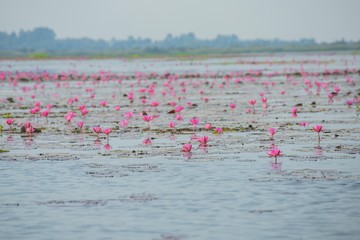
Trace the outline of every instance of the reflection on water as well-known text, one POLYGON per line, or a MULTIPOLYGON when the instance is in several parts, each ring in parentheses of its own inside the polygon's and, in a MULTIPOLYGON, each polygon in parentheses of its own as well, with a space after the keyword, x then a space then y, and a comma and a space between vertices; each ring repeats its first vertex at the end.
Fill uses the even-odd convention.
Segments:
POLYGON ((111 145, 107 143, 108 144, 106 144, 102 147, 106 150, 111 150, 112 148, 112 146, 111 145))
POLYGON ((22 138, 26 147, 31 147, 34 143, 34 137, 32 136, 23 136, 22 138))
POLYGON ((277 163, 273 162, 271 164, 271 169, 274 170, 281 170, 282 163, 280 162, 275 162, 277 163))
POLYGON ((99 147, 103 144, 102 143, 100 139, 98 138, 93 141, 94 146, 99 147))
POLYGON ((182 156, 185 158, 190 159, 192 156, 192 152, 182 152, 182 156))
POLYGON ((199 149, 200 149, 202 153, 208 153, 208 145, 206 144, 200 144, 198 148, 199 149))
POLYGON ((319 146, 317 147, 315 147, 315 154, 318 156, 322 156, 323 154, 323 149, 319 146))
POLYGON ((12 135, 8 135, 6 139, 7 142, 13 142, 14 140, 12 135))

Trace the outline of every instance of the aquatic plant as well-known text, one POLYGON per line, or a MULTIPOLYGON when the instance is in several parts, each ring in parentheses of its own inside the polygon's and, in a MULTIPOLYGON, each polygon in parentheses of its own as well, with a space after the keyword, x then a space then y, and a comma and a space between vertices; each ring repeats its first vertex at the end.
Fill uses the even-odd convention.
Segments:
POLYGON ((7 120, 6 118, 6 123, 9 127, 10 132, 11 130, 11 126, 15 121, 16 120, 12 118, 8 118, 7 120))
POLYGON ((77 125, 79 128, 79 129, 81 133, 84 123, 83 121, 79 121, 78 123, 77 121, 77 125))
POLYGON ((255 108, 256 100, 254 99, 250 100, 248 102, 252 107, 252 112, 255 113, 255 108))
POLYGON ((270 136, 270 139, 273 140, 273 136, 275 135, 276 131, 276 129, 274 128, 270 128, 269 127, 268 132, 270 136))
POLYGON ((214 133, 217 134, 222 134, 223 133, 223 129, 219 127, 217 127, 216 129, 215 127, 214 133))
POLYGON ((293 117, 297 117, 298 110, 297 107, 292 107, 291 110, 291 114, 293 117))
POLYGON ((168 128, 173 128, 171 129, 175 128, 176 124, 175 122, 169 122, 168 126, 170 127, 168 128))
POLYGON ((99 133, 103 132, 102 131, 101 127, 99 126, 94 126, 93 128, 93 132, 96 134, 97 138, 98 140, 99 138, 99 133))
POLYGON ((305 127, 309 125, 309 123, 305 121, 306 122, 300 122, 299 125, 303 127, 305 127))
POLYGON ((181 152, 191 152, 192 148, 192 144, 190 143, 182 145, 182 148, 181 152))
POLYGON ((270 157, 274 157, 275 159, 275 163, 277 163, 277 157, 283 156, 282 155, 282 153, 280 149, 276 147, 274 147, 270 149, 267 153, 269 156, 270 157))
POLYGON ((207 123, 204 125, 204 129, 207 130, 211 130, 213 127, 211 123, 207 123))
POLYGON ((317 148, 320 148, 320 139, 321 141, 320 136, 320 132, 323 131, 323 126, 321 125, 316 125, 314 126, 313 127, 313 131, 317 133, 318 137, 318 144, 317 148))
POLYGON ((201 145, 205 145, 203 146, 207 145, 208 141, 209 141, 209 137, 207 136, 201 136, 203 137, 198 137, 198 139, 197 139, 200 144, 201 145))
POLYGON ((150 115, 142 115, 142 119, 146 122, 147 122, 148 128, 150 128, 150 120, 151 122, 154 118, 154 116, 150 115))
POLYGON ((31 135, 35 132, 35 128, 32 126, 31 122, 25 122, 23 126, 24 127, 24 131, 29 135, 31 135))
POLYGON ((107 129, 103 129, 102 131, 105 135, 106 133, 107 138, 107 142, 109 142, 109 135, 112 131, 112 129, 110 128, 105 128, 107 129))
POLYGON ((193 126, 195 132, 196 130, 197 124, 199 123, 199 119, 196 117, 192 117, 194 118, 190 119, 190 122, 193 126))

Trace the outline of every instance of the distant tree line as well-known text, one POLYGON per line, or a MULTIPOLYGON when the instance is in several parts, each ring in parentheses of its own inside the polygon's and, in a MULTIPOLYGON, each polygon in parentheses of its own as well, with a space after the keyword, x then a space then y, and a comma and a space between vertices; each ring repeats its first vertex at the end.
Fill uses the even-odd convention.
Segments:
POLYGON ((213 48, 242 47, 251 45, 266 46, 264 45, 275 46, 279 46, 285 44, 310 45, 316 43, 314 39, 302 39, 297 41, 267 40, 263 40, 259 39, 255 40, 241 40, 235 35, 218 35, 215 39, 205 40, 196 38, 194 33, 183 34, 176 36, 169 34, 162 40, 158 41, 154 41, 148 38, 135 38, 131 36, 124 40, 113 39, 109 41, 101 40, 95 40, 88 38, 75 38, 57 39, 54 31, 46 27, 39 27, 29 31, 22 30, 17 34, 13 32, 9 34, 5 32, 0 32, 0 49, 7 50, 19 50, 23 49, 32 50, 85 50, 90 49, 97 50, 120 49, 135 49, 158 48, 162 49, 177 48, 213 48))
POLYGON ((0 32, 0 53, 4 53, 14 51, 23 53, 24 55, 36 52, 56 53, 61 52, 96 52, 118 50, 139 50, 146 53, 162 53, 172 49, 179 51, 193 49, 218 49, 235 48, 268 47, 276 49, 285 46, 303 47, 317 45, 316 40, 306 38, 294 41, 286 41, 277 39, 269 40, 260 39, 250 40, 244 40, 240 39, 235 35, 219 35, 212 39, 198 39, 194 33, 187 33, 176 36, 169 34, 162 40, 152 40, 148 38, 136 38, 131 36, 123 40, 113 39, 108 41, 104 40, 96 40, 88 38, 73 38, 57 39, 55 33, 52 29, 45 27, 39 27, 29 31, 22 30, 18 33, 13 33, 0 32))

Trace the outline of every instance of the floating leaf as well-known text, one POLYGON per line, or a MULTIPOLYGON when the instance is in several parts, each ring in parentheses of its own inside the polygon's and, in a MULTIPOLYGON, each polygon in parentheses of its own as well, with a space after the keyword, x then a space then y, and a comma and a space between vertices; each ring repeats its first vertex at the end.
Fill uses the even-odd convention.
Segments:
POLYGON ((12 118, 12 117, 11 113, 5 113, 4 116, 4 118, 12 118))

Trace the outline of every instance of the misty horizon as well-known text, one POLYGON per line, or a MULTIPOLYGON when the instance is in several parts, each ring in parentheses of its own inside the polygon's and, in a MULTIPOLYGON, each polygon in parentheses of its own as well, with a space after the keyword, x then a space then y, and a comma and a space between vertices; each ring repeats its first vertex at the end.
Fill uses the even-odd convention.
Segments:
MULTIPOLYGON (((270 41, 274 41, 278 40, 286 42, 292 42, 302 40, 311 40, 317 43, 322 43, 314 38, 305 37, 301 37, 297 39, 283 39, 278 37, 270 38, 261 38, 261 37, 249 39, 245 38, 241 38, 241 37, 234 33, 227 34, 223 34, 219 33, 212 37, 203 38, 198 36, 195 32, 190 31, 176 34, 170 32, 166 34, 160 38, 154 38, 143 36, 138 36, 130 35, 126 37, 122 38, 116 38, 114 37, 110 39, 100 38, 93 38, 89 36, 77 37, 58 37, 56 31, 48 26, 42 25, 44 26, 37 26, 31 29, 22 29, 15 31, 0 31, 0 33, 4 33, 10 35, 15 34, 17 37, 23 33, 27 33, 32 32, 38 29, 49 29, 55 33, 55 40, 78 39, 89 39, 97 41, 103 41, 110 42, 114 40, 142 39, 147 39, 156 42, 164 40, 170 37, 175 37, 173 38, 179 37, 190 34, 194 35, 194 37, 200 40, 213 40, 219 37, 226 36, 232 36, 236 37, 241 41, 252 41, 261 40, 270 41)), ((343 37, 332 42, 344 41, 349 42, 356 42, 360 41, 360 37, 358 40, 349 40, 343 37)))
POLYGON ((286 0, 274 0, 270 1, 254 0, 225 0, 221 1, 189 0, 178 1, 158 0, 149 1, 145 0, 138 0, 128 1, 124 0, 88 1, 72 1, 68 0, 58 1, 34 0, 30 1, 12 0, 1 0, 0 2, 3 12, 0 16, 0 32, 18 32, 22 29, 28 31, 41 25, 55 30, 58 39, 75 38, 81 38, 102 39, 108 41, 112 39, 125 39, 130 36, 158 40, 163 39, 169 33, 176 36, 186 33, 194 33, 200 39, 211 39, 219 35, 229 35, 234 34, 243 40, 262 39, 279 39, 291 41, 303 38, 314 39, 318 42, 333 42, 342 40, 351 41, 358 41, 360 37, 360 32, 356 31, 360 16, 358 12, 360 2, 355 0, 340 1, 336 0, 319 0, 315 1, 307 0, 300 1, 286 0))

